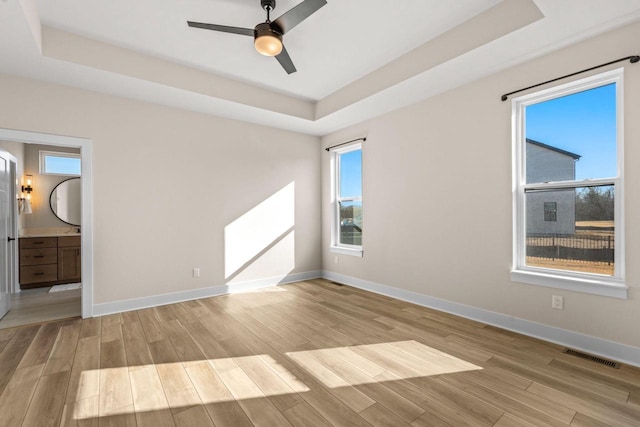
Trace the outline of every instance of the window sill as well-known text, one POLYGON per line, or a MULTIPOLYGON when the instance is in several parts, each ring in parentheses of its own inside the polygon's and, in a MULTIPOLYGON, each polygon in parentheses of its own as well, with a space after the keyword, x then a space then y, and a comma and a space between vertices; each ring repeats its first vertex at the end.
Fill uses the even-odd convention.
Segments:
POLYGON ((604 277, 601 279, 596 278, 592 279, 577 277, 570 277, 558 274, 534 271, 520 270, 511 270, 511 277, 512 281, 517 282, 553 288, 579 292, 622 299, 627 299, 628 288, 621 282, 613 278, 609 279, 604 277))
POLYGON ((330 248, 330 252, 339 254, 344 255, 359 257, 363 257, 363 253, 362 249, 347 248, 345 247, 331 246, 330 248))

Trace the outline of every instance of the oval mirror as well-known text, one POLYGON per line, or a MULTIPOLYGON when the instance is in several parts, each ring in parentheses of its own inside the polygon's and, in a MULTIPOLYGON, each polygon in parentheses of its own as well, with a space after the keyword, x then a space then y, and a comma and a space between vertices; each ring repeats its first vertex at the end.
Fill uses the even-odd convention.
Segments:
POLYGON ((81 178, 78 177, 65 180, 58 184, 53 190, 50 196, 50 207, 55 216, 65 223, 76 226, 81 226, 81 178))

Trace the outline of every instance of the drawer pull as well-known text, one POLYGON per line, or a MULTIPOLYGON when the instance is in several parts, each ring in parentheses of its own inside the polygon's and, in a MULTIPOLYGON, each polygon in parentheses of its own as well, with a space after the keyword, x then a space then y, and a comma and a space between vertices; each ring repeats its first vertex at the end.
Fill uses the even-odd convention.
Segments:
POLYGON ((34 273, 34 276, 37 276, 44 275, 44 272, 37 272, 39 273, 34 273))
POLYGON ((33 256, 33 258, 44 258, 44 255, 36 255, 38 256, 33 256))
POLYGON ((44 244, 44 241, 36 241, 34 242, 32 243, 34 244, 44 244))

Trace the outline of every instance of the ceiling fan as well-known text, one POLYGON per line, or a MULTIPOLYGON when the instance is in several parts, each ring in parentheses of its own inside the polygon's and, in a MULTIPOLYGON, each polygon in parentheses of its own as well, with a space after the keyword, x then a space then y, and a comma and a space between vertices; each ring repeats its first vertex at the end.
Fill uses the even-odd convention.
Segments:
POLYGON ((254 44, 257 51, 263 55, 268 56, 274 56, 289 75, 297 71, 282 41, 283 35, 295 27, 322 7, 327 4, 327 0, 305 0, 285 13, 274 21, 270 21, 270 15, 276 6, 276 0, 260 0, 262 8, 267 12, 267 18, 265 22, 259 24, 253 29, 187 21, 190 27, 243 35, 254 37, 254 44))

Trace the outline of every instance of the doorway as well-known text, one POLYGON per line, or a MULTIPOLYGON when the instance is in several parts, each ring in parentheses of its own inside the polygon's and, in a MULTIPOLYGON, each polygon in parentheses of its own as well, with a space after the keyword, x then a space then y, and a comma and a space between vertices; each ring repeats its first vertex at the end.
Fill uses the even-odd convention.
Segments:
MULTIPOLYGON (((81 201, 81 231, 76 237, 68 236, 61 237, 65 240, 62 249, 56 248, 63 255, 68 273, 69 262, 73 260, 72 254, 77 253, 78 268, 82 273, 82 288, 64 292, 50 293, 46 292, 47 288, 20 291, 20 287, 17 274, 14 275, 12 294, 12 301, 19 310, 32 313, 25 317, 24 324, 33 322, 34 318, 31 314, 35 313, 37 305, 43 305, 50 309, 50 316, 60 318, 68 317, 69 309, 72 305, 75 297, 75 315, 80 315, 84 318, 93 316, 93 257, 92 234, 92 196, 91 192, 92 174, 91 162, 92 156, 92 141, 87 139, 5 129, 0 129, 0 141, 8 141, 25 144, 31 147, 35 144, 51 146, 54 151, 64 151, 64 147, 78 149, 81 161, 81 181, 80 185, 81 201), (69 238, 77 240, 77 252, 67 246, 69 238)), ((5 259, 13 257, 14 271, 18 272, 18 245, 14 245, 15 249, 10 248, 5 259)), ((21 176, 15 175, 12 182, 20 181, 21 176)), ((49 194, 47 194, 47 209, 49 209, 49 194)), ((12 316, 10 308, 8 316, 12 316)), ((17 199, 14 192, 13 200, 17 199)), ((74 228, 68 223, 69 228, 74 228)), ((17 235, 17 225, 15 229, 17 235)))

